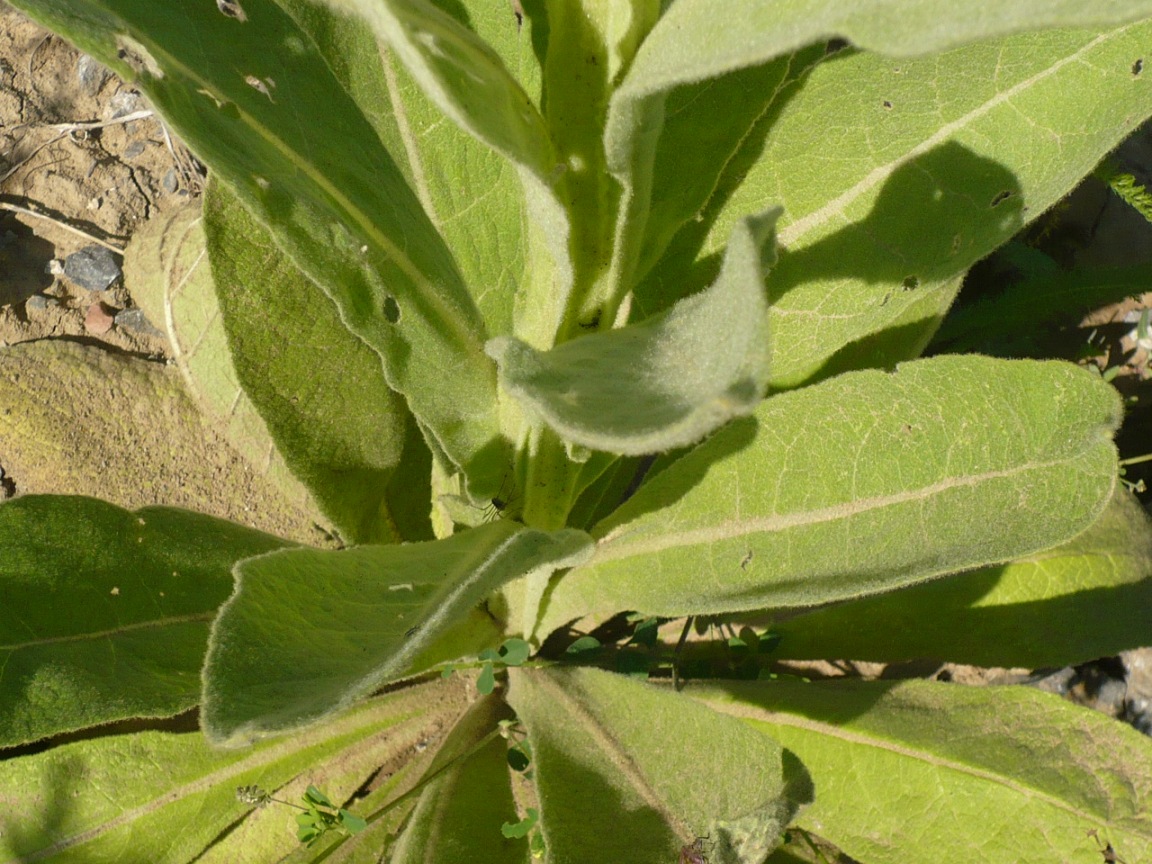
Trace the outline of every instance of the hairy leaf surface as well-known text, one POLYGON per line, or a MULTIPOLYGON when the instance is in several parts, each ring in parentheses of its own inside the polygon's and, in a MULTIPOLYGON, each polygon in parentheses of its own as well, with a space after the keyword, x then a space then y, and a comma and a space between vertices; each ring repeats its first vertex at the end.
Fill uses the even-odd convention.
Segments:
MULTIPOLYGON (((344 538, 353 543, 388 542, 401 536, 391 512, 388 484, 404 450, 406 406, 388 386, 379 356, 343 326, 335 305, 276 247, 270 234, 226 188, 212 182, 205 193, 204 232, 222 320, 216 326, 225 330, 238 378, 267 421, 278 451, 308 488, 344 538)), ((415 493, 405 505, 419 507, 421 487, 412 483, 415 493)))
POLYGON ((531 414, 543 420, 563 439, 592 449, 627 455, 641 455, 691 445, 735 416, 747 415, 757 406, 767 385, 769 339, 763 278, 775 259, 773 228, 780 212, 774 209, 756 217, 748 217, 734 228, 719 278, 709 289, 682 301, 666 313, 638 324, 577 338, 544 353, 515 340, 493 340, 486 348, 499 364, 503 387, 523 401, 531 414))
POLYGON ((147 221, 135 231, 125 252, 124 269, 126 286, 149 320, 167 336, 172 357, 182 376, 185 387, 199 409, 202 422, 218 428, 232 446, 244 456, 258 473, 265 474, 288 499, 322 519, 304 486, 292 475, 274 444, 263 419, 238 382, 219 311, 205 247, 200 201, 195 202, 147 221))
POLYGON ((384 358, 389 385, 404 394, 433 446, 468 475, 479 497, 494 495, 508 460, 498 439, 494 368, 481 351, 486 329, 449 250, 366 117, 334 75, 308 35, 273 0, 246 0, 244 20, 223 13, 212 3, 181 2, 177 13, 169 5, 129 0, 61 0, 52 4, 25 3, 28 13, 58 29, 127 78, 136 80, 181 135, 270 230, 299 267, 335 301, 344 324, 384 358), (267 45, 269 49, 253 53, 253 44, 267 45))
POLYGON ((294 728, 324 716, 373 691, 383 683, 482 648, 496 635, 490 617, 479 613, 470 620, 470 611, 506 581, 538 571, 545 573, 587 559, 591 538, 579 531, 540 532, 504 519, 441 540, 395 546, 364 546, 338 551, 295 549, 251 559, 237 566, 237 588, 215 623, 205 669, 203 712, 205 732, 217 743, 238 744, 262 734, 294 728), (451 650, 436 643, 454 630, 458 653, 429 659, 424 652, 451 650))
POLYGON ((89 497, 28 495, 0 505, 0 585, 5 600, 0 605, 0 746, 10 746, 81 728, 127 718, 170 716, 192 707, 199 698, 199 671, 205 654, 209 625, 231 590, 231 566, 238 560, 287 545, 283 540, 222 520, 174 508, 149 507, 132 512, 89 497))
POLYGON ((210 748, 201 734, 146 731, 71 743, 6 764, 0 779, 0 795, 7 804, 0 816, 0 863, 9 864, 38 860, 77 864, 116 860, 157 864, 182 864, 194 860, 225 862, 278 860, 296 846, 291 815, 282 804, 255 810, 237 801, 236 788, 254 784, 282 799, 299 801, 299 794, 313 781, 344 801, 381 765, 402 755, 419 742, 435 741, 438 727, 451 723, 466 708, 466 692, 459 682, 434 682, 375 698, 321 727, 299 733, 288 740, 265 742, 243 752, 223 752, 210 748), (207 851, 215 843, 230 854, 207 851))
POLYGON ((1063 543, 1095 521, 1112 494, 1117 464, 1110 436, 1120 418, 1116 392, 1091 374, 1060 362, 1004 361, 973 357, 939 357, 903 364, 894 372, 857 372, 766 400, 752 418, 735 421, 659 474, 593 532, 599 539, 593 560, 560 578, 547 602, 546 629, 592 610, 602 613, 630 610, 669 616, 758 608, 814 605, 908 585, 937 575, 1013 558, 1063 543))
POLYGON ((774 848, 796 807, 810 792, 805 773, 771 739, 667 690, 596 669, 513 669, 510 702, 530 734, 541 810, 541 825, 553 864, 662 864, 675 860, 682 847, 710 834, 720 860, 750 864, 761 861, 774 848))
POLYGON ((1152 793, 1152 740, 1098 712, 1076 706, 1056 696, 1025 687, 974 687, 919 681, 899 683, 848 681, 809 682, 784 680, 690 688, 686 691, 714 709, 740 717, 794 753, 811 773, 817 793, 815 803, 800 813, 796 823, 830 840, 855 859, 876 864, 937 864, 944 849, 953 864, 980 864, 993 858, 1040 864, 1055 861, 1099 864, 1102 850, 1090 832, 1094 831, 1126 861, 1145 861, 1152 853, 1152 829, 1147 816, 1152 793))
POLYGON ((783 637, 774 654, 782 658, 838 657, 884 662, 926 658, 983 666, 1060 667, 1152 644, 1152 522, 1132 493, 1119 486, 1111 503, 1098 522, 1066 544, 996 567, 960 574, 896 592, 818 611, 773 626, 783 637))
MULTIPOLYGON (((812 71, 795 94, 775 105, 769 123, 754 128, 719 180, 707 206, 680 231, 637 295, 640 310, 654 310, 711 279, 732 226, 746 214, 778 203, 785 208, 779 229, 781 256, 767 283, 771 300, 773 384, 792 387, 811 377, 914 357, 921 351, 959 288, 961 274, 1064 195, 1152 110, 1152 86, 1146 76, 1132 74, 1152 28, 1146 21, 1099 34, 1081 31, 1044 31, 975 44, 929 58, 893 60, 863 52, 832 57, 812 71)), ((705 122, 707 102, 696 101, 699 123, 705 122)))

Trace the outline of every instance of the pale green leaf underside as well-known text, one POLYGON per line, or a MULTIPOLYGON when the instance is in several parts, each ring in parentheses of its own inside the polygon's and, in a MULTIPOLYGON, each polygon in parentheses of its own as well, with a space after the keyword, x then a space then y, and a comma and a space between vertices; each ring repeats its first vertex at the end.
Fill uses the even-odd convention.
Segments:
POLYGON ((546 604, 547 628, 584 614, 636 610, 670 616, 760 608, 815 605, 903 586, 935 576, 1018 557, 1065 542, 1093 523, 1111 496, 1117 468, 1110 436, 1121 418, 1118 397, 1107 384, 1070 364, 952 356, 905 363, 894 372, 861 371, 765 400, 752 418, 734 421, 646 484, 624 506, 592 531, 600 540, 593 560, 559 580, 546 604))
POLYGON ((596 669, 511 670, 510 703, 529 732, 541 810, 541 824, 552 864, 664 864, 675 860, 683 846, 711 833, 719 861, 758 863, 774 848, 798 801, 808 791, 803 774, 784 762, 776 742, 666 689, 596 669), (740 849, 737 856, 728 850, 729 842, 740 849))
POLYGON ((223 14, 213 3, 181 3, 177 13, 169 5, 129 0, 60 0, 51 4, 27 1, 20 6, 129 78, 135 78, 167 120, 272 232, 297 264, 335 300, 345 325, 383 357, 390 386, 403 393, 434 445, 455 465, 465 469, 479 496, 494 494, 506 465, 498 435, 494 369, 482 352, 485 328, 448 249, 363 113, 343 88, 307 35, 271 0, 245 2, 246 21, 223 14))
POLYGON ((1152 854, 1152 741, 1121 722, 1048 694, 1024 687, 973 687, 918 681, 897 684, 851 681, 812 683, 784 679, 687 691, 719 711, 739 716, 797 755, 811 774, 817 793, 815 803, 800 813, 797 823, 834 843, 855 859, 873 864, 938 864, 945 849, 948 864, 983 864, 991 859, 1036 864, 1100 864, 1101 848, 1088 832, 1095 829, 1125 862, 1146 861, 1152 854))
POLYGON ((486 349, 499 362, 502 385, 564 440, 597 450, 629 455, 661 452, 695 443, 733 417, 750 413, 760 401, 767 382, 768 330, 763 278, 775 258, 773 230, 779 210, 742 220, 734 229, 717 283, 699 294, 684 300, 663 315, 638 324, 577 338, 544 353, 513 339, 492 340, 486 349))
POLYGON ((214 327, 227 332, 227 348, 246 393, 262 412, 279 452, 345 539, 351 543, 389 542, 399 538, 386 501, 389 477, 399 461, 404 442, 406 408, 402 399, 388 387, 379 355, 343 326, 334 303, 278 249, 269 233, 225 187, 210 182, 204 198, 203 237, 216 290, 204 305, 219 315, 214 327))
POLYGON ((58 733, 129 718, 170 716, 194 706, 200 694, 199 672, 205 652, 210 623, 232 588, 231 567, 237 560, 287 545, 282 540, 226 521, 183 510, 153 507, 132 512, 92 498, 64 496, 24 496, 0 505, 0 646, 0 746, 12 746, 58 733))
POLYGON ((773 655, 783 658, 839 657, 882 662, 895 662, 923 658, 985 666, 1060 667, 1152 644, 1152 521, 1132 494, 1119 485, 1111 504, 1098 521, 1067 544, 998 567, 960 574, 896 592, 826 609, 780 623, 772 628, 783 636, 773 655), (1089 622, 1108 622, 1103 627, 1089 622))
POLYGON ((206 733, 219 743, 236 744, 264 734, 294 728, 323 717, 414 669, 422 655, 468 616, 470 611, 505 582, 532 572, 571 566, 587 558, 592 540, 580 531, 540 532, 504 519, 444 539, 396 546, 362 546, 340 551, 297 549, 250 559, 237 565, 237 587, 213 627, 204 676, 203 720, 206 733))
POLYGON ((296 797, 310 781, 327 784, 326 792, 363 784, 379 766, 410 752, 414 745, 434 739, 438 728, 451 723, 466 705, 466 690, 461 681, 437 682, 380 696, 327 724, 284 741, 266 742, 239 753, 211 749, 199 733, 172 734, 149 731, 65 744, 42 753, 8 762, 0 776, 0 798, 7 803, 0 815, 0 864, 45 860, 60 864, 89 864, 100 861, 147 862, 151 864, 185 864, 193 860, 238 862, 276 860, 296 846, 291 819, 279 804, 255 812, 235 799, 237 786, 256 784, 280 797, 296 797), (232 848, 232 857, 200 857, 216 841, 232 848), (258 857, 266 848, 277 854, 258 857))

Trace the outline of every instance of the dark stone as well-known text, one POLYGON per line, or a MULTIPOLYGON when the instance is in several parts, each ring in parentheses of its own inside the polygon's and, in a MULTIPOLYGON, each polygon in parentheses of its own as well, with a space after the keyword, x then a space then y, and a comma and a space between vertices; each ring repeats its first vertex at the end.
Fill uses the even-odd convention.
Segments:
POLYGON ((121 275, 121 270, 114 253, 104 247, 96 245, 90 245, 66 257, 64 264, 64 273, 74 282, 84 288, 94 291, 106 291, 121 275))

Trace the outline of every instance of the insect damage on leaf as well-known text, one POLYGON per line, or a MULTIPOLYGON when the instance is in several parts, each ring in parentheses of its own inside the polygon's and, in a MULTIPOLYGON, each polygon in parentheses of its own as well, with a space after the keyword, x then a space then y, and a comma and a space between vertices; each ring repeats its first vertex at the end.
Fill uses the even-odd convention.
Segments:
POLYGON ((239 2, 236 0, 216 0, 219 11, 226 16, 237 20, 243 23, 247 21, 247 16, 239 2))

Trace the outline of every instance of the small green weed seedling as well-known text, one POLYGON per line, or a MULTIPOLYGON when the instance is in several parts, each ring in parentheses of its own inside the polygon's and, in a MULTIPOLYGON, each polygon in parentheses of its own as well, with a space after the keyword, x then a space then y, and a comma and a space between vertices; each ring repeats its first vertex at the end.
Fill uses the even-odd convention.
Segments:
MULTIPOLYGON (((1152 113, 1152 0, 839 0, 329 0, 12 0, 17 6, 130 80, 212 172, 202 202, 140 229, 124 262, 131 293, 173 342, 173 369, 51 341, 0 349, 0 416, 6 469, 16 453, 65 458, 25 373, 44 369, 98 396, 144 432, 206 426, 344 548, 322 548, 165 505, 131 509, 79 495, 21 495, 0 505, 0 746, 46 745, 11 751, 0 773, 0 861, 484 862, 762 864, 793 830, 868 864, 952 861, 1094 861, 1085 831, 1096 830, 1132 861, 1152 861, 1152 744, 1129 727, 1031 688, 965 688, 932 680, 808 681, 772 669, 775 660, 944 661, 1002 667, 1062 666, 1152 642, 1152 533, 1145 513, 1116 480, 1121 400, 1104 380, 1065 362, 922 353, 946 318, 967 271, 1061 198, 1152 113), (306 796, 298 844, 269 807, 236 815, 235 786, 279 789, 308 779, 327 791, 306 796), (720 624, 676 652, 683 620, 720 624), (162 721, 198 707, 199 732, 174 732, 162 721), (109 734, 104 723, 155 719, 131 734, 109 734)), ((223 473, 200 497, 230 495, 223 473)))

